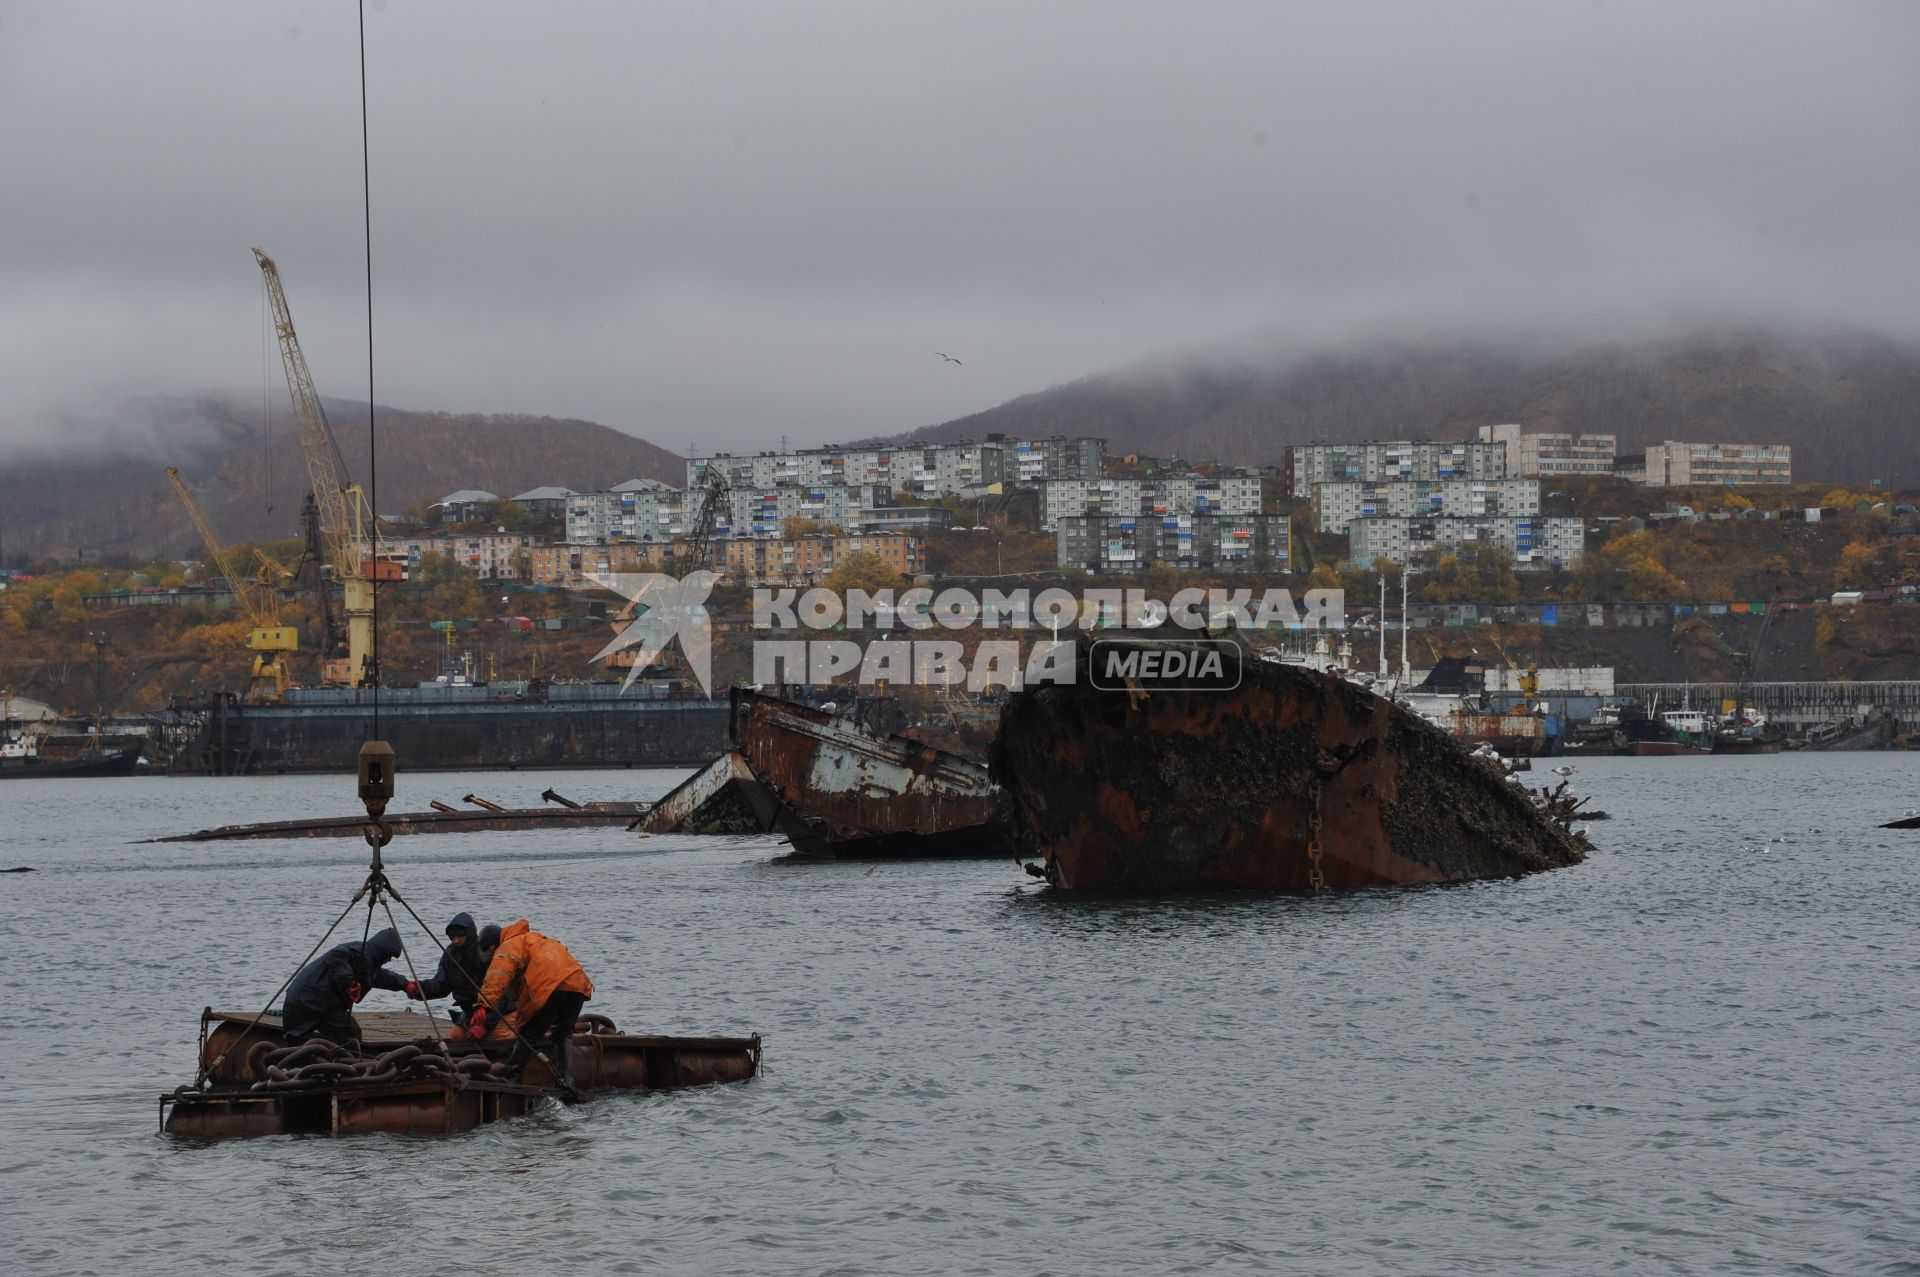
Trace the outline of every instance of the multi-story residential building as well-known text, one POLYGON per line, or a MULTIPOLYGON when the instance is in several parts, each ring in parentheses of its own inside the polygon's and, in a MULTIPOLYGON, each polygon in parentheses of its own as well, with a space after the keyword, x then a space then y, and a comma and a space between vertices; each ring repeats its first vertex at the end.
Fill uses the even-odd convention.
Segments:
POLYGON ((1408 517, 1384 516, 1355 519, 1348 526, 1351 559, 1364 565, 1383 559, 1392 563, 1405 563, 1488 543, 1506 551, 1520 567, 1558 567, 1574 565, 1584 554, 1584 524, 1580 518, 1487 516, 1483 517, 1408 517))
POLYGON ((1527 432, 1519 423, 1478 427, 1479 441, 1500 443, 1506 450, 1506 472, 1508 476, 1548 478, 1576 475, 1610 475, 1613 468, 1617 437, 1611 434, 1587 434, 1567 432, 1527 432))
POLYGON ((432 522, 439 524, 454 524, 490 518, 500 505, 501 497, 483 490, 459 490, 430 505, 428 511, 432 522))
POLYGON ((1062 479, 1041 484, 1041 527, 1054 530, 1065 517, 1105 515, 1138 516, 1178 514, 1227 515, 1250 515, 1262 513, 1266 482, 1258 475, 1233 475, 1211 478, 1190 475, 1148 479, 1062 479))
POLYGON ((606 492, 577 493, 567 500, 565 540, 579 545, 625 541, 664 543, 689 533, 705 494, 694 494, 690 510, 688 493, 649 481, 634 481, 606 492))
POLYGON ((1311 498, 1314 484, 1342 480, 1383 481, 1397 479, 1443 480, 1448 479, 1496 479, 1508 477, 1505 444, 1479 440, 1449 444, 1424 440, 1393 440, 1346 444, 1318 443, 1288 447, 1285 473, 1288 491, 1296 498, 1311 498))
POLYGON ((1646 447, 1645 482, 1648 486, 1675 486, 1691 484, 1791 484, 1791 449, 1789 445, 1750 443, 1705 443, 1668 441, 1646 447))
POLYGON ((739 538, 715 544, 716 565, 736 583, 748 587, 768 586, 803 587, 821 584, 847 558, 856 554, 872 554, 905 579, 925 569, 924 549, 918 536, 903 531, 835 536, 811 534, 796 537, 739 538))
POLYGON ((889 506, 858 510, 852 516, 853 527, 844 529, 852 532, 855 528, 863 532, 892 531, 925 532, 949 529, 955 525, 953 511, 945 506, 930 505, 926 506, 889 506))
POLYGON ((543 486, 528 490, 509 498, 511 502, 522 507, 534 518, 540 520, 564 520, 568 500, 576 495, 572 490, 557 486, 543 486))
POLYGON ((1057 561, 1061 567, 1079 567, 1098 572, 1130 572, 1159 561, 1194 569, 1246 569, 1261 567, 1278 572, 1287 572, 1290 560, 1290 530, 1287 516, 1254 513, 1239 515, 1181 513, 1161 515, 1064 515, 1059 522, 1057 561))
POLYGON ((787 519, 804 519, 844 530, 858 527, 859 513, 889 503, 893 492, 882 484, 837 484, 789 485, 731 489, 728 517, 716 520, 715 535, 723 537, 781 537, 787 519))
POLYGON ((1339 480, 1314 485, 1315 526, 1320 532, 1345 533, 1349 524, 1357 519, 1384 516, 1528 516, 1540 514, 1540 485, 1537 479, 1511 478, 1488 480, 1454 479, 1434 481, 1394 480, 1376 483, 1357 480, 1339 480))
POLYGON ((629 541, 609 544, 559 544, 530 546, 528 552, 532 583, 575 589, 585 586, 592 575, 625 572, 657 571, 666 570, 665 554, 668 547, 629 541))
POLYGON ((688 488, 703 487, 709 466, 719 470, 732 488, 860 486, 876 483, 885 487, 889 496, 903 491, 926 500, 987 489, 1004 482, 1004 444, 965 442, 855 449, 823 448, 739 456, 724 453, 687 459, 688 488))
POLYGON ((528 578, 527 560, 536 538, 522 533, 488 533, 469 535, 392 537, 381 544, 381 556, 404 560, 409 569, 418 567, 422 558, 429 554, 440 555, 474 571, 483 578, 503 580, 523 580, 528 578))
POLYGON ((1062 479, 1099 479, 1105 472, 1105 440, 1100 438, 1054 436, 1041 439, 1010 439, 997 435, 988 435, 988 443, 999 445, 1004 451, 1004 480, 1009 483, 1031 486, 1062 479))

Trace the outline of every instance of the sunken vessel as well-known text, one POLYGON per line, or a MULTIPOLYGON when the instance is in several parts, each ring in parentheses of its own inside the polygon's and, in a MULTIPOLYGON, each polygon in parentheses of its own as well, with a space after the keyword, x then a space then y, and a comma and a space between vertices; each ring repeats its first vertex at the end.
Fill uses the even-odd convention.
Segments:
POLYGON ((1008 794, 1023 853, 1044 858, 1036 870, 1058 888, 1110 892, 1233 889, 1314 890, 1502 878, 1571 865, 1583 860, 1589 844, 1572 826, 1572 803, 1532 794, 1493 762, 1474 757, 1446 733, 1355 683, 1310 669, 1252 659, 1231 639, 1195 640, 1232 655, 1243 671, 1235 686, 1149 686, 1136 679, 1117 690, 1101 690, 1090 677, 1089 661, 1147 640, 1102 640, 1079 655, 1075 681, 1029 687, 1009 700, 991 755, 992 774, 1008 794))

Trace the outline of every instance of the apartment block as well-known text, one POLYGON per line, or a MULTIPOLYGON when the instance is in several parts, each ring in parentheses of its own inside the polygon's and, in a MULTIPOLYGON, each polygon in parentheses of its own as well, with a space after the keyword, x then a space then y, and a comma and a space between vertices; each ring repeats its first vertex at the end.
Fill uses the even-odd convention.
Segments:
POLYGON ((1004 450, 1005 482, 1032 487, 1050 481, 1068 479, 1098 479, 1103 475, 1105 464, 1105 441, 1099 438, 1054 436, 1042 439, 1011 439, 990 435, 987 442, 998 445, 1004 450))
POLYGON ((927 500, 986 488, 1004 482, 1004 444, 965 441, 947 444, 863 449, 826 448, 762 453, 742 457, 724 453, 687 459, 688 488, 703 487, 709 467, 719 470, 732 488, 859 486, 877 484, 885 487, 888 497, 902 491, 927 500))
POLYGON ((485 578, 501 580, 524 580, 528 577, 525 552, 531 552, 535 538, 526 534, 504 533, 489 534, 398 537, 383 541, 381 556, 404 560, 409 569, 417 568, 424 556, 431 554, 449 559, 485 578))
POLYGON ((900 531, 838 536, 806 535, 790 538, 739 538, 715 545, 716 563, 737 585, 804 588, 822 583, 839 563, 856 554, 871 554, 905 579, 925 570, 924 548, 918 536, 900 531))
POLYGON ((1787 445, 1752 443, 1701 443, 1668 441, 1646 447, 1645 482, 1648 486, 1675 486, 1691 484, 1714 484, 1731 485, 1791 483, 1791 448, 1787 445))
POLYGON ((1499 443, 1506 449, 1506 472, 1508 476, 1548 478, 1576 475, 1608 475, 1612 473, 1618 437, 1612 434, 1587 434, 1567 432, 1528 432, 1519 423, 1478 427, 1479 441, 1499 443))
POLYGON ((664 543, 690 532, 705 494, 695 494, 690 504, 688 492, 649 481, 634 481, 605 492, 576 493, 566 501, 565 538, 571 544, 600 544, 624 541, 664 543))
POLYGON ((1232 475, 1215 478, 1188 476, 1147 479, 1061 479, 1041 484, 1041 527, 1055 530, 1063 518, 1104 515, 1138 517, 1186 514, 1252 516, 1263 512, 1264 482, 1259 475, 1232 475))
POLYGON ((1259 514, 1232 515, 1185 513, 1147 516, 1100 514, 1063 516, 1059 522, 1057 564, 1105 573, 1131 572, 1161 561, 1180 568, 1237 570, 1263 567, 1276 572, 1287 572, 1290 561, 1290 533, 1288 516, 1259 514))
POLYGON ((538 545, 528 548, 532 583, 573 589, 582 588, 594 574, 666 570, 667 547, 630 541, 607 544, 564 544, 538 545))
POLYGON ((715 536, 727 537, 781 537, 788 519, 805 519, 844 530, 858 528, 857 516, 864 511, 889 503, 894 492, 882 483, 789 485, 731 489, 728 516, 716 521, 715 536))
POLYGON ((1561 517, 1407 517, 1383 516, 1358 518, 1348 525, 1351 559, 1364 565, 1382 559, 1398 564, 1421 561, 1440 553, 1460 552, 1486 543, 1510 553, 1516 566, 1540 568, 1570 566, 1583 557, 1585 534, 1582 519, 1561 517))
POLYGON ((1490 480, 1454 479, 1436 481, 1396 480, 1381 482, 1342 480, 1316 484, 1313 491, 1315 527, 1321 532, 1344 533, 1354 520, 1373 517, 1484 516, 1532 516, 1540 513, 1540 485, 1537 479, 1511 478, 1490 480))
POLYGON ((1449 443, 1420 440, 1392 440, 1347 444, 1315 443, 1288 447, 1285 473, 1288 492, 1296 498, 1311 499, 1314 484, 1345 480, 1380 482, 1398 479, 1438 480, 1455 479, 1496 479, 1509 477, 1505 444, 1479 440, 1449 443))

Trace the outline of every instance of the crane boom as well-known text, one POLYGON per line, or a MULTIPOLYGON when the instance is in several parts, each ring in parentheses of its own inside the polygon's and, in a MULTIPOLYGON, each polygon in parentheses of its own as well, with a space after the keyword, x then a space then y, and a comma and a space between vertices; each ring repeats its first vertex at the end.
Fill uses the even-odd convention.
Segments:
POLYGON ((255 655, 245 699, 251 703, 281 700, 288 684, 288 668, 283 656, 298 650, 298 628, 280 623, 275 585, 259 583, 238 571, 233 552, 221 542, 176 467, 167 466, 166 474, 206 548, 211 561, 228 583, 236 601, 253 628, 248 639, 248 647, 255 655))
POLYGON ((378 532, 363 489, 350 478, 343 454, 327 420, 297 336, 275 260, 256 247, 254 253, 267 288, 313 496, 318 508, 320 529, 324 546, 323 599, 327 572, 341 584, 346 622, 344 639, 330 632, 322 665, 323 682, 357 688, 376 684, 379 672, 374 668, 373 619, 375 580, 402 579, 398 565, 383 559, 374 543, 378 532))
POLYGON ((344 457, 332 432, 299 342, 275 260, 257 247, 253 250, 268 291, 289 392, 298 425, 311 488, 319 505, 328 559, 338 574, 345 578, 348 568, 358 566, 360 553, 358 517, 364 509, 364 498, 354 500, 359 488, 349 480, 344 457))

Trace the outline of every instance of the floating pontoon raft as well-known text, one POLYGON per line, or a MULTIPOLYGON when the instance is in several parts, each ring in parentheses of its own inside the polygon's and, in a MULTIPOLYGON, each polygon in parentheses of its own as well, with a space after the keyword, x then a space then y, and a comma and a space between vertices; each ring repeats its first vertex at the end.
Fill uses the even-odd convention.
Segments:
MULTIPOLYGON (((373 1132, 455 1133, 527 1112, 539 1099, 570 1099, 540 1058, 529 1063, 520 1082, 507 1081, 498 1071, 499 1042, 492 1053, 468 1041, 443 1041, 453 1025, 413 1011, 358 1013, 363 1035, 361 1055, 351 1064, 337 1063, 337 1048, 316 1048, 298 1077, 267 1062, 288 1048, 280 1017, 206 1009, 202 1012, 200 1059, 206 1078, 203 1090, 184 1087, 160 1098, 161 1126, 166 1134, 207 1139, 290 1134, 344 1135, 373 1132)), ((577 1095, 604 1090, 654 1090, 747 1081, 756 1075, 761 1057, 761 1037, 680 1037, 620 1033, 605 1017, 589 1016, 572 1041, 571 1066, 577 1095)))

